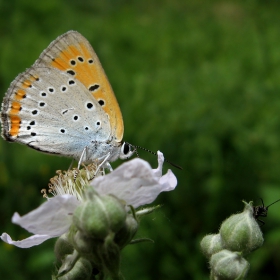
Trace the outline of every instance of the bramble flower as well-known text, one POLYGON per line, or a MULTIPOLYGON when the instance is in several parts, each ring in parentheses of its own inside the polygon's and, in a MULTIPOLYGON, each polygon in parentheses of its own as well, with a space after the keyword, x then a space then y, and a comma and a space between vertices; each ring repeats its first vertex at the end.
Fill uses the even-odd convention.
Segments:
POLYGON ((138 158, 126 162, 107 175, 95 174, 96 166, 93 164, 78 171, 58 172, 58 176, 51 179, 49 191, 54 197, 48 197, 44 191, 47 201, 36 209, 23 216, 15 213, 12 218, 12 222, 19 225, 34 235, 20 241, 14 241, 6 232, 0 236, 3 241, 21 248, 27 248, 37 245, 51 238, 59 237, 55 247, 55 252, 57 260, 57 275, 52 279, 74 279, 82 276, 87 280, 87 275, 91 275, 94 271, 100 275, 101 279, 105 274, 119 280, 120 275, 119 268, 120 250, 132 240, 138 228, 138 216, 149 213, 155 208, 148 208, 137 212, 133 209, 153 202, 161 192, 173 190, 177 184, 177 179, 170 170, 162 176, 162 166, 164 161, 163 154, 158 151, 158 169, 152 169, 148 163, 138 158))

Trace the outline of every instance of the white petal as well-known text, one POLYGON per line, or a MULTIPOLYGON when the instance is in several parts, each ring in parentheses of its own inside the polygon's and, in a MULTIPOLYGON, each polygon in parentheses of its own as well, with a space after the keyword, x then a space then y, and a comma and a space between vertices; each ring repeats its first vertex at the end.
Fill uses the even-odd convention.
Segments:
POLYGON ((153 171, 156 177, 157 176, 159 179, 162 175, 162 169, 164 161, 164 157, 163 154, 159 151, 157 152, 158 158, 158 167, 157 169, 153 169, 153 171))
POLYGON ((174 190, 177 184, 177 179, 171 170, 168 170, 166 174, 159 179, 159 183, 161 184, 163 189, 162 191, 169 191, 174 190))
POLYGON ((148 163, 138 158, 132 160, 124 163, 112 172, 104 176, 97 177, 91 184, 99 194, 103 195, 108 194, 112 194, 125 201, 129 205, 131 205, 136 208, 142 205, 148 204, 152 202, 156 199, 160 192, 173 190, 176 186, 177 182, 176 178, 170 169, 168 173, 161 177, 162 171, 162 166, 164 159, 162 153, 158 152, 158 158, 159 166, 157 169, 153 170, 148 163))
POLYGON ((36 209, 21 217, 20 217, 18 213, 15 213, 12 218, 12 222, 19 225, 28 231, 35 234, 44 236, 49 235, 54 237, 59 236, 66 232, 71 224, 72 220, 72 214, 79 203, 75 196, 67 195, 63 195, 51 198, 41 205, 36 209))
POLYGON ((4 233, 1 235, 1 239, 5 242, 9 244, 14 245, 21 248, 30 248, 30 247, 38 245, 42 243, 48 239, 52 238, 51 236, 47 235, 34 235, 28 238, 24 239, 20 241, 13 241, 10 236, 6 233, 4 233))

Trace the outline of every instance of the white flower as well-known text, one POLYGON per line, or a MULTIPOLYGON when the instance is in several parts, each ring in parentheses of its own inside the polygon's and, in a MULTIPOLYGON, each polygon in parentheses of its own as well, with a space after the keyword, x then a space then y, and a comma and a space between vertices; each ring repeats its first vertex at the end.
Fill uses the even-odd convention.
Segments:
MULTIPOLYGON (((163 154, 158 151, 158 169, 152 169, 148 163, 138 158, 132 160, 124 163, 116 169, 107 175, 98 177, 93 180, 91 184, 95 190, 100 195, 105 195, 112 194, 135 208, 153 202, 161 192, 173 190, 177 184, 177 180, 173 173, 169 169, 166 174, 162 176, 162 167, 164 160, 163 154)), ((13 214, 12 222, 19 225, 34 235, 26 239, 19 241, 13 241, 11 237, 6 233, 1 234, 1 239, 5 242, 21 248, 28 248, 40 244, 48 239, 60 236, 67 232, 72 222, 72 215, 76 208, 83 201, 79 201, 75 195, 63 194, 65 195, 58 195, 49 199, 36 209, 21 217, 18 213, 13 214)))

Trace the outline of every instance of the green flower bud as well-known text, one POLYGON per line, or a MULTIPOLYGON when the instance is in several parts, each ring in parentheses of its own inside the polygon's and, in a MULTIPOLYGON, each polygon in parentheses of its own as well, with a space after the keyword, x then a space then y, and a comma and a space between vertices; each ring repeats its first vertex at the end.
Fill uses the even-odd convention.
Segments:
POLYGON ((125 205, 116 197, 111 195, 106 196, 102 197, 105 208, 106 206, 107 215, 110 216, 110 229, 115 233, 116 233, 122 228, 124 224, 126 219, 127 213, 125 209, 125 205))
POLYGON ((73 238, 72 240, 74 248, 79 252, 79 254, 83 255, 83 256, 91 254, 94 249, 94 241, 98 242, 98 240, 92 238, 85 235, 78 230, 73 236, 73 238))
POLYGON ((138 228, 138 223, 136 219, 130 214, 131 215, 127 215, 126 220, 124 225, 118 232, 115 236, 115 237, 114 241, 118 244, 120 248, 122 248, 129 243, 136 233, 138 228))
POLYGON ((220 280, 229 280, 244 279, 246 276, 249 270, 250 264, 242 257, 240 253, 236 252, 232 252, 227 250, 224 250, 212 255, 210 260, 211 274, 211 279, 220 280))
POLYGON ((208 258, 212 257, 210 256, 222 250, 223 249, 222 244, 221 238, 220 234, 209 234, 211 235, 206 235, 202 240, 200 244, 203 254, 208 258))
POLYGON ((222 241, 223 247, 231 251, 236 251, 244 253, 242 254, 247 254, 260 247, 263 243, 263 237, 262 233, 258 224, 253 216, 253 210, 252 203, 248 203, 244 202, 245 206, 243 213, 236 214, 231 216, 223 222, 220 229, 220 233, 222 241))
POLYGON ((126 217, 126 211, 124 205, 115 197, 108 195, 104 196, 100 196, 95 193, 91 192, 89 196, 88 194, 88 199, 76 208, 73 217, 73 222, 78 229, 83 233, 83 235, 99 239, 104 239, 111 231, 115 233, 119 231, 123 227, 126 217))
POLYGON ((72 254, 74 250, 74 248, 71 243, 70 243, 68 238, 68 234, 64 234, 58 238, 55 244, 55 248, 54 249, 57 261, 61 262, 67 254, 72 254))
POLYGON ((104 244, 102 249, 99 253, 102 259, 103 267, 104 265, 103 271, 107 271, 107 272, 112 279, 121 279, 120 268, 120 251, 119 247, 114 241, 114 236, 113 234, 109 234, 104 241, 104 244))
POLYGON ((99 269, 102 270, 102 266, 103 262, 102 257, 102 253, 101 253, 104 249, 104 240, 97 239, 86 236, 78 230, 72 237, 72 242, 74 247, 80 255, 86 258, 87 259, 99 269))
POLYGON ((57 277, 56 279, 59 280, 90 280, 92 275, 92 266, 90 262, 84 258, 79 258, 75 263, 71 270, 70 270, 62 275, 57 277))

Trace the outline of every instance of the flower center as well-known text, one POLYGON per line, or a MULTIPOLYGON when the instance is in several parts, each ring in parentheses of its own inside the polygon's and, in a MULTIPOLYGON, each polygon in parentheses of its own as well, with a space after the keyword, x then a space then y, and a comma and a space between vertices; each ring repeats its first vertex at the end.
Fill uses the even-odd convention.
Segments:
POLYGON ((79 170, 76 168, 66 171, 62 171, 60 170, 56 171, 57 175, 49 180, 51 181, 48 186, 48 190, 42 188, 41 192, 45 198, 49 199, 48 193, 54 196, 59 195, 69 194, 77 197, 80 201, 84 199, 84 190, 89 184, 91 180, 98 176, 105 175, 103 170, 96 172, 98 166, 94 163, 92 163, 79 170))

